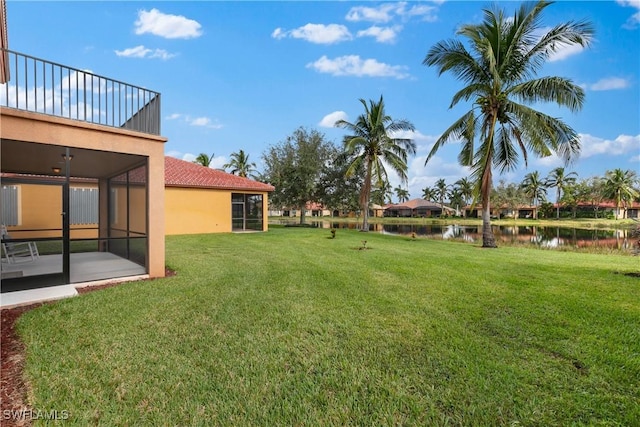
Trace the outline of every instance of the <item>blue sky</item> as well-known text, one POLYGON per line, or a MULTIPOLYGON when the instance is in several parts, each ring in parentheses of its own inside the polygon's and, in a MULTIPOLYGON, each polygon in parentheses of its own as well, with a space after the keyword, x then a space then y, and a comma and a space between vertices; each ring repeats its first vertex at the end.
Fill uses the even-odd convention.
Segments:
MULTIPOLYGON (((459 144, 448 144, 425 166, 426 155, 439 134, 469 108, 469 104, 448 109, 452 96, 462 85, 447 74, 439 77, 434 69, 421 65, 429 47, 441 40, 454 37, 457 26, 481 21, 483 8, 493 3, 481 1, 373 2, 368 1, 300 2, 28 2, 8 0, 7 8, 10 49, 159 91, 162 95, 162 134, 169 138, 164 151, 169 155, 190 160, 200 153, 215 154, 213 167, 221 167, 233 152, 244 149, 261 171, 261 156, 267 147, 282 141, 299 126, 318 129, 330 140, 340 144, 345 131, 330 126, 340 117, 353 122, 363 109, 358 99, 377 99, 383 94, 389 115, 414 123, 418 152, 409 162, 409 190, 412 197, 420 197, 423 188, 443 177, 449 184, 468 174, 457 162, 459 144)), ((597 32, 590 48, 565 50, 545 66, 540 75, 566 76, 586 89, 586 102, 582 111, 575 113, 546 104, 536 108, 563 119, 581 135, 583 153, 569 168, 585 179, 614 168, 640 170, 640 0, 606 1, 560 1, 547 8, 543 24, 549 27, 563 21, 590 19, 597 32)), ((537 170, 545 177, 549 170, 563 163, 554 156, 543 159, 530 158, 527 168, 522 161, 516 170, 495 178, 518 183, 526 173, 537 170)), ((503 2, 498 4, 511 15, 520 2, 503 2)), ((391 184, 395 186, 400 182, 394 177, 391 184)))

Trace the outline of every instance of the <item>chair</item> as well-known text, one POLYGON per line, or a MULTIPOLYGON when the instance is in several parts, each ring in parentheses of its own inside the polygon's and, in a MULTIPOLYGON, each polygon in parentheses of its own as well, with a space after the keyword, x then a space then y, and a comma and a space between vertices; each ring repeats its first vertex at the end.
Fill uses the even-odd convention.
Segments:
POLYGON ((8 233, 5 226, 3 224, 0 228, 1 233, 1 243, 2 251, 7 263, 14 264, 20 262, 28 262, 35 261, 40 256, 35 242, 11 242, 11 238, 8 233))

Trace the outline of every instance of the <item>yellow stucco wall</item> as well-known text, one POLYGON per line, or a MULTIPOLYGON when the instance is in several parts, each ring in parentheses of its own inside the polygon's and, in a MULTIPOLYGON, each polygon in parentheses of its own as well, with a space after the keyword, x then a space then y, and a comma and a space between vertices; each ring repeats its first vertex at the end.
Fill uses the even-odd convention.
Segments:
MULTIPOLYGON (((27 238, 62 237, 62 185, 21 184, 9 184, 18 186, 18 212, 19 226, 7 226, 8 232, 23 230, 40 230, 38 231, 22 231, 14 234, 16 238, 27 238)), ((71 238, 98 238, 98 223, 95 224, 85 224, 71 225, 71 238)), ((96 184, 72 184, 70 188, 97 188, 96 184)))
POLYGON ((197 188, 167 187, 165 191, 165 235, 232 232, 231 193, 263 194, 263 232, 268 230, 267 210, 268 202, 268 193, 224 190, 197 188))

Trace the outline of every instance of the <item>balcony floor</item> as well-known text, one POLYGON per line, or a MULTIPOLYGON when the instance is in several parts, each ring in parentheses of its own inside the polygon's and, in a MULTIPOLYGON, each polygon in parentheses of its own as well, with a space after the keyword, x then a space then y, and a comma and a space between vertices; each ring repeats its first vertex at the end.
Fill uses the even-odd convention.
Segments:
MULTIPOLYGON (((2 288, 0 306, 5 307, 45 300, 56 299, 76 295, 75 286, 87 286, 118 280, 119 282, 125 278, 137 279, 148 276, 143 267, 130 261, 108 252, 71 253, 71 284, 34 289, 13 289, 6 291, 2 288)), ((8 264, 5 260, 0 264, 3 278, 35 276, 46 274, 58 273, 62 272, 62 255, 44 255, 33 261, 25 261, 14 264, 8 264)))

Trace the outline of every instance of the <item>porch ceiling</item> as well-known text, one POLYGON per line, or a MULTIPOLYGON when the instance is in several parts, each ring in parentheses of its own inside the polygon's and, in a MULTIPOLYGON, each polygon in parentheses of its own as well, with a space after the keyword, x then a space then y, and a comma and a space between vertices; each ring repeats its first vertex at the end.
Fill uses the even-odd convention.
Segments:
MULTIPOLYGON (((62 156, 66 148, 61 146, 2 139, 1 144, 0 168, 2 172, 42 175, 59 175, 64 176, 64 161, 62 156), (61 168, 61 172, 56 174, 51 170, 55 167, 61 168)), ((136 155, 76 148, 70 148, 73 157, 71 164, 71 176, 85 178, 108 178, 130 169, 142 163, 146 157, 136 155)))

